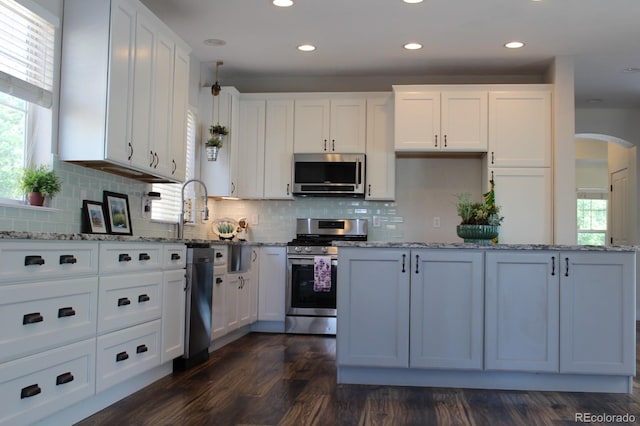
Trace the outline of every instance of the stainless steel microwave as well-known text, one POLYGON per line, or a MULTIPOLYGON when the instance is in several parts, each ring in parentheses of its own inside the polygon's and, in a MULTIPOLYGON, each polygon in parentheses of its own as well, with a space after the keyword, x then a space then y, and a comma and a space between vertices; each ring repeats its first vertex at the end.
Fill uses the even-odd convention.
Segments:
POLYGON ((293 154, 293 195, 300 196, 331 196, 354 197, 365 197, 365 154, 293 154))

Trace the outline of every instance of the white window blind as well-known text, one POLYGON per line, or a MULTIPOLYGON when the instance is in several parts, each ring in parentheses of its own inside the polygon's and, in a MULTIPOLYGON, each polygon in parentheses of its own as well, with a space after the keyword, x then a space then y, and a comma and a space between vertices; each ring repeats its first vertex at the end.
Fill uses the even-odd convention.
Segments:
MULTIPOLYGON (((161 200, 152 202, 152 220, 165 221, 174 223, 178 221, 181 208, 180 204, 182 184, 152 184, 152 190, 161 193, 161 200)), ((195 153, 196 131, 196 114, 192 111, 188 109, 187 114, 186 143, 185 142, 186 151, 186 176, 185 181, 194 178, 195 153)))
POLYGON ((0 91, 47 108, 51 108, 53 97, 54 55, 56 26, 13 0, 0 0, 0 91))

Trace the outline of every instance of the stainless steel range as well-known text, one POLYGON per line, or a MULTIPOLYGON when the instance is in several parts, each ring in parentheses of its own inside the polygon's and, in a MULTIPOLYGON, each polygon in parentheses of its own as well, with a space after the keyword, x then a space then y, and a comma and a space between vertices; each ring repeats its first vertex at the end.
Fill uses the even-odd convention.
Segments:
POLYGON ((287 276, 285 332, 307 334, 336 334, 336 309, 337 263, 338 248, 331 246, 331 242, 339 240, 366 241, 368 234, 368 221, 364 219, 296 219, 296 238, 287 244, 287 276))

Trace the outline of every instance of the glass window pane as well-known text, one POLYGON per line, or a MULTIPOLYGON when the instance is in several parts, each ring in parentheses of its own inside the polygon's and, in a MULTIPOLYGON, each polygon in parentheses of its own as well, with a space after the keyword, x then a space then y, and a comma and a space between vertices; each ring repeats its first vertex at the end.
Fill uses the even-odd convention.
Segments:
POLYGON ((26 109, 26 102, 22 100, 0 92, 0 198, 19 200, 23 195, 18 183, 20 174, 25 163, 25 151, 24 153, 27 114, 26 109))

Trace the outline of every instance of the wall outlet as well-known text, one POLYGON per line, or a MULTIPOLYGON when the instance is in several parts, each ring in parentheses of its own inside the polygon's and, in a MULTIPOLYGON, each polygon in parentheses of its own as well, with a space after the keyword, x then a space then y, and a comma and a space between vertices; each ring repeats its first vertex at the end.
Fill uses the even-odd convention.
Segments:
POLYGON ((373 216, 373 227, 380 227, 381 225, 381 221, 379 216, 373 216))
POLYGON ((433 220, 433 228, 440 228, 440 217, 434 217, 433 220))

